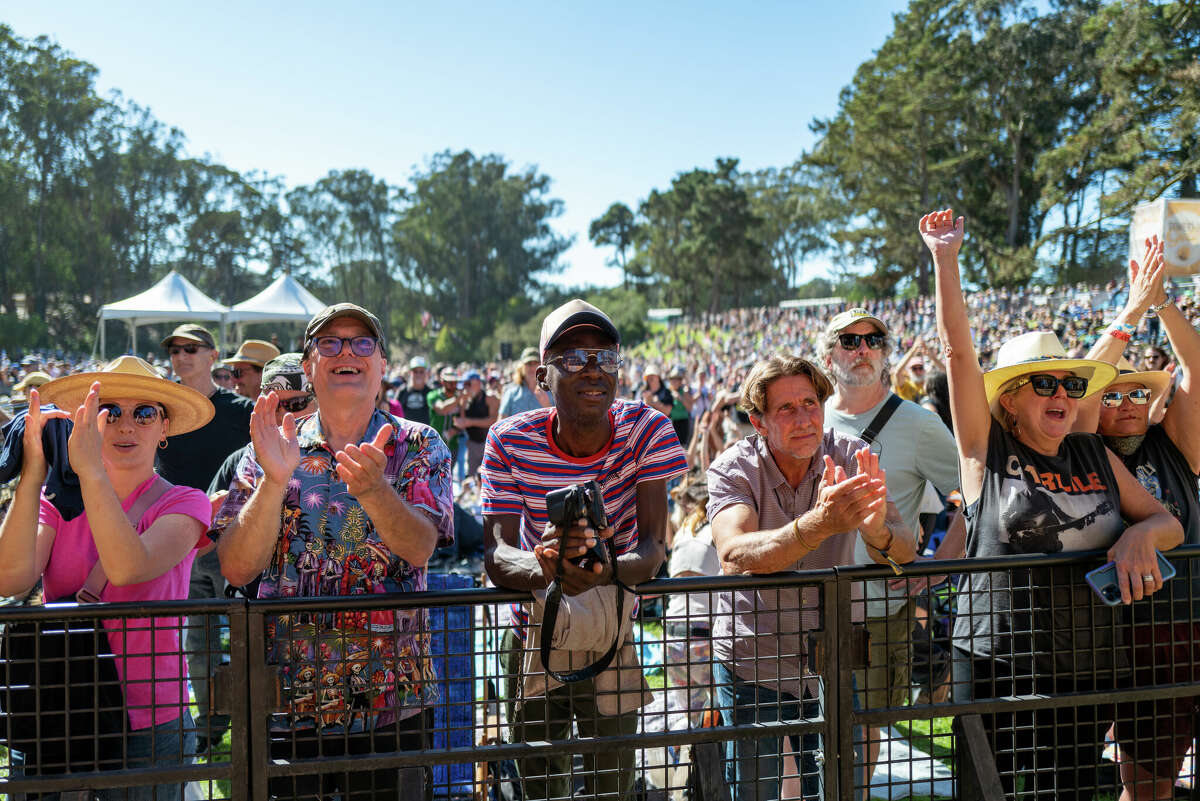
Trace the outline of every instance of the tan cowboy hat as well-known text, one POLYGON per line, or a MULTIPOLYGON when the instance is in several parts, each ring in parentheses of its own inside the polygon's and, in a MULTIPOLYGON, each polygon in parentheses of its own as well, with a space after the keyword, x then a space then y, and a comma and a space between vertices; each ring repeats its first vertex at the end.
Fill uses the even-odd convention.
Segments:
POLYGON ((1164 370, 1144 371, 1139 371, 1123 356, 1117 364, 1118 374, 1110 383, 1137 383, 1151 389, 1154 397, 1158 397, 1167 391, 1171 384, 1172 378, 1171 374, 1164 370))
POLYGON ((270 360, 281 355, 280 350, 274 345, 269 342, 261 340, 249 339, 241 343, 237 352, 232 356, 222 361, 226 364, 248 363, 261 368, 270 360))
POLYGON ((40 387, 54 380, 49 374, 41 371, 33 371, 28 374, 12 388, 13 393, 20 393, 27 394, 27 389, 40 387))
POLYGON ((197 429, 207 424, 214 417, 214 407, 206 397, 195 390, 161 377, 151 365, 138 357, 125 355, 109 363, 101 371, 76 374, 53 380, 39 390, 41 401, 55 404, 59 408, 72 412, 84 402, 93 382, 101 383, 101 398, 124 397, 161 403, 170 421, 169 434, 173 436, 197 429))
POLYGON ((1014 379, 1029 374, 1052 371, 1068 371, 1089 380, 1085 398, 1104 389, 1117 374, 1117 369, 1109 363, 1097 360, 1069 358, 1061 343, 1052 331, 1033 331, 1010 339, 1001 346, 997 355, 997 366, 984 374, 985 393, 993 416, 999 414, 999 397, 1004 386, 1014 379))

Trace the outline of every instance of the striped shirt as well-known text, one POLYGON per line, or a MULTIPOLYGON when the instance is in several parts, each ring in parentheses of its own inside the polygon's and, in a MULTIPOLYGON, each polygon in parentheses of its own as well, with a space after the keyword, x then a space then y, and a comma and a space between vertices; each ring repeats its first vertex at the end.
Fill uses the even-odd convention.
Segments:
MULTIPOLYGON (((557 413, 554 407, 531 410, 503 420, 490 427, 480 474, 483 515, 518 515, 521 519, 519 543, 523 550, 531 551, 539 543, 548 520, 545 499, 547 492, 596 479, 603 489, 605 510, 618 554, 633 551, 638 543, 636 486, 639 482, 673 478, 687 471, 686 459, 672 425, 666 416, 640 402, 615 400, 609 412, 612 433, 608 444, 594 455, 576 458, 560 450, 551 434, 557 413)), ((521 626, 527 620, 520 604, 513 605, 514 622, 521 626)))

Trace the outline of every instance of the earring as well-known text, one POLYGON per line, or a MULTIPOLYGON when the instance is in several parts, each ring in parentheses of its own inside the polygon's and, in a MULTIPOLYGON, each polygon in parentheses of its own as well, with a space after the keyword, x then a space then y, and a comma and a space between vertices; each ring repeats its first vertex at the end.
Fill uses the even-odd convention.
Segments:
POLYGON ((166 437, 163 437, 158 444, 158 449, 166 449, 168 443, 166 437))

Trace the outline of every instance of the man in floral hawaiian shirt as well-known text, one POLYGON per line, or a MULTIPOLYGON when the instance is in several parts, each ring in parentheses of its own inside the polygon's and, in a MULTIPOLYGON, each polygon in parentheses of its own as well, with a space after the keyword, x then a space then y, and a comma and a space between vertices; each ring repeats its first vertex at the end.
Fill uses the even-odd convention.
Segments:
MULTIPOLYGON (((449 452, 432 428, 376 410, 374 400, 386 366, 383 334, 376 316, 351 303, 326 307, 306 327, 303 365, 318 401, 319 412, 297 423, 290 413, 276 426, 276 393, 259 396, 251 421, 252 442, 213 526, 224 576, 239 586, 261 575, 258 598, 367 595, 425 590, 425 565, 434 548, 453 541, 453 514, 449 452)), ((306 611, 267 619, 268 662, 280 666, 280 706, 272 721, 271 758, 293 760, 424 748, 436 690, 426 610, 352 610, 336 612, 306 611)), ((268 792, 279 798, 343 795, 368 799, 394 797, 400 772, 396 769, 320 775, 319 785, 307 776, 271 778, 268 792)))

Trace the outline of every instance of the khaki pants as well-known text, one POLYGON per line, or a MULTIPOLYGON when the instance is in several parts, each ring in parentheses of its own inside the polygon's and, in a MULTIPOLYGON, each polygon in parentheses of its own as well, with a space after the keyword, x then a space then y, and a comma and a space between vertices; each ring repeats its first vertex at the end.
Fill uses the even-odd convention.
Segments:
MULTIPOLYGON (((589 737, 632 735, 636 732, 637 718, 636 713, 605 717, 597 712, 593 681, 588 680, 557 688, 543 698, 528 699, 515 711, 523 650, 514 632, 510 629, 504 635, 500 656, 506 711, 514 742, 549 741, 571 741, 572 719, 578 727, 580 736, 589 737)), ((634 750, 628 747, 600 753, 583 753, 584 797, 620 801, 628 796, 634 781, 634 750)), ((571 754, 516 760, 522 781, 523 798, 527 800, 558 799, 565 801, 573 796, 574 775, 571 754)))
POLYGON ((870 639, 870 660, 868 669, 854 671, 863 709, 895 708, 905 706, 911 695, 911 640, 914 624, 914 604, 910 599, 896 612, 884 618, 867 618, 865 623, 870 639))

